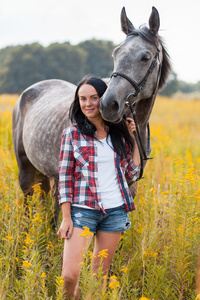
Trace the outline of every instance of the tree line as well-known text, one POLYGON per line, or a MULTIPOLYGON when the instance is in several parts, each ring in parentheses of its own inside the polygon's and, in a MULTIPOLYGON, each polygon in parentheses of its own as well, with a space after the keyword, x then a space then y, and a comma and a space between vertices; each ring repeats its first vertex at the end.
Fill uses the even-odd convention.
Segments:
MULTIPOLYGON (((0 50, 0 94, 5 93, 20 93, 29 86, 39 81, 49 79, 62 79, 77 84, 82 77, 88 73, 97 75, 101 77, 109 77, 113 70, 112 50, 117 46, 111 41, 91 39, 80 43, 76 45, 72 45, 68 42, 50 44, 49 46, 45 47, 37 43, 13 46, 9 46, 0 50)), ((197 89, 200 90, 200 82, 196 85, 193 86, 183 82, 179 82, 175 73, 173 73, 166 88, 162 92, 162 94, 170 96, 178 90, 185 92, 190 92, 197 89)))
POLYGON ((46 47, 44 47, 38 43, 5 47, 7 48, 0 49, 0 93, 20 93, 29 86, 39 81, 49 79, 62 79, 75 84, 85 75, 89 73, 104 77, 110 76, 113 69, 113 62, 111 54, 115 46, 112 41, 105 41, 92 39, 78 44, 79 45, 72 45, 68 42, 62 43, 53 43, 46 47))
POLYGON ((185 93, 200 92, 200 81, 199 81, 196 83, 189 83, 182 81, 178 80, 177 74, 174 72, 172 72, 172 73, 165 88, 161 91, 161 94, 165 95, 170 97, 171 96, 178 91, 185 93))

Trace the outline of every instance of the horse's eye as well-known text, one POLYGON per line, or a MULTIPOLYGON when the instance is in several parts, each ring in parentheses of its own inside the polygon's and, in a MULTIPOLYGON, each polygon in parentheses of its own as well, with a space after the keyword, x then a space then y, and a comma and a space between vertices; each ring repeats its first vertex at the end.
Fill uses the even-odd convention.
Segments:
POLYGON ((150 60, 151 56, 149 54, 145 54, 143 55, 142 56, 141 61, 146 62, 150 60))

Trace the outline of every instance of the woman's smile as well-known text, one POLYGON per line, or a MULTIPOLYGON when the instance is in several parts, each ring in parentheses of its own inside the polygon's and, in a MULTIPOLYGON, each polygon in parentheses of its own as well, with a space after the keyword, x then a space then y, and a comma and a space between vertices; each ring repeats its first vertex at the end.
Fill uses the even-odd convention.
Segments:
POLYGON ((89 84, 83 84, 80 88, 78 93, 80 106, 81 110, 86 117, 90 120, 92 121, 92 120, 101 118, 101 115, 99 109, 100 99, 97 92, 93 86, 89 84))

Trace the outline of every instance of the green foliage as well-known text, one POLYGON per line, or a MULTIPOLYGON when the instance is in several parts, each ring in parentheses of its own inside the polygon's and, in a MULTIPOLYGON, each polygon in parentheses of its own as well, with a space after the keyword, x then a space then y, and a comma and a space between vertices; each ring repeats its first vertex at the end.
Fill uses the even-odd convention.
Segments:
POLYGON ((88 54, 86 62, 86 73, 91 73, 101 77, 109 77, 111 74, 113 70, 113 61, 111 57, 111 54, 115 46, 112 41, 105 41, 92 39, 81 43, 79 45, 80 48, 85 50, 88 54))
POLYGON ((166 86, 160 93, 161 95, 165 95, 170 97, 171 96, 178 91, 179 87, 178 79, 177 78, 177 74, 173 72, 170 76, 166 86))
MULTIPOLYGON (((0 50, 0 93, 17 93, 19 94, 29 86, 39 81, 49 79, 62 79, 77 84, 82 77, 88 73, 100 76, 105 78, 110 76, 113 70, 113 60, 111 55, 116 45, 111 41, 91 39, 80 43, 76 45, 72 45, 68 42, 62 43, 54 43, 46 47, 44 47, 37 43, 7 47, 0 50)), ((170 77, 166 86, 160 93, 169 97, 178 91, 185 93, 200 91, 200 81, 195 84, 186 83, 178 80, 177 74, 173 72, 170 77)))
POLYGON ((186 94, 196 92, 200 92, 200 81, 194 84, 178 80, 177 74, 174 71, 170 76, 168 81, 165 87, 160 93, 162 95, 168 96, 169 97, 176 93, 177 91, 181 91, 181 92, 186 94))
POLYGON ((0 93, 20 93, 29 86, 39 81, 53 78, 66 80, 75 84, 85 75, 89 73, 105 77, 110 76, 113 68, 113 63, 111 54, 115 46, 112 42, 106 41, 94 40, 84 42, 77 45, 72 45, 68 42, 64 43, 56 43, 52 44, 47 47, 44 47, 37 43, 10 47, 5 48, 0 50, 0 93))

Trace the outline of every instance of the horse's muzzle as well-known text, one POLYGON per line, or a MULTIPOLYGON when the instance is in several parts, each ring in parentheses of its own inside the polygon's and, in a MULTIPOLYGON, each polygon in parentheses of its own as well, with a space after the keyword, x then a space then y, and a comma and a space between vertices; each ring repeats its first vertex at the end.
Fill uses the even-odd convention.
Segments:
POLYGON ((100 111, 103 118, 104 119, 110 122, 117 123, 121 120, 123 115, 122 116, 122 111, 120 109, 118 102, 114 100, 110 101, 106 101, 106 99, 102 99, 102 101, 100 103, 100 111))

